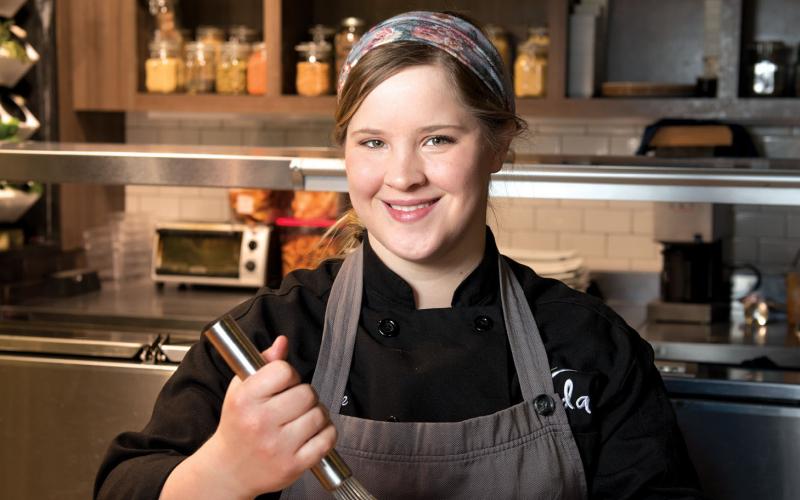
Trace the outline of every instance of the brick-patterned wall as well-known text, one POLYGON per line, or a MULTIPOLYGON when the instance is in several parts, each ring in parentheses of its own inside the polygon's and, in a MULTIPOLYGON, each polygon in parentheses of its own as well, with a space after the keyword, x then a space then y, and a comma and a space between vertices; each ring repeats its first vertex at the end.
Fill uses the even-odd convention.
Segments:
MULTIPOLYGON (((494 197, 488 219, 501 247, 533 249, 577 249, 584 257, 589 268, 596 271, 633 271, 656 272, 661 269, 660 246, 653 241, 653 203, 637 202, 508 199, 494 197)), ((329 146, 332 122, 327 120, 265 119, 222 114, 128 113, 126 121, 127 142, 136 144, 229 145, 258 146, 329 146)), ((631 155, 637 147, 646 121, 628 120, 573 120, 528 118, 529 134, 513 143, 516 152, 548 154, 631 155)), ((760 266, 768 273, 781 273, 800 246, 800 207, 765 207, 744 205, 736 207, 734 258, 737 263, 747 262, 760 266)), ((126 211, 151 211, 158 219, 224 221, 230 218, 226 189, 130 186, 126 190, 126 211)), ((750 127, 751 134, 765 156, 777 158, 800 158, 800 127, 750 127)))

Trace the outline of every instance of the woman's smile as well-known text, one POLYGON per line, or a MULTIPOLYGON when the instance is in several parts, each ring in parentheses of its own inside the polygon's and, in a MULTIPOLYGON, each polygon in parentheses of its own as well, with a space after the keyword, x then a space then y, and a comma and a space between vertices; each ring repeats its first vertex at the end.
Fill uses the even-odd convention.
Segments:
POLYGON ((389 215, 395 220, 399 222, 412 223, 420 220, 427 216, 435 207, 439 199, 430 199, 428 200, 403 200, 383 201, 389 215))

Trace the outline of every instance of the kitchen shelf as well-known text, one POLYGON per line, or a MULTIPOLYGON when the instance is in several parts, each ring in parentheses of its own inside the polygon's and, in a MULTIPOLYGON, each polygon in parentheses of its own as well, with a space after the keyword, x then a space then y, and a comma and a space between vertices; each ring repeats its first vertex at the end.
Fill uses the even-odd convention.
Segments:
POLYGON ((133 110, 143 112, 194 112, 260 114, 301 114, 305 116, 316 116, 333 117, 336 100, 335 96, 305 97, 295 96, 264 96, 204 94, 200 95, 175 94, 163 95, 142 93, 136 93, 133 110))
MULTIPOLYGON (((268 148, 108 145, 28 142, 20 144, 0 146, 0 178, 16 181, 33 180, 52 183, 269 188, 282 190, 347 191, 344 166, 340 150, 333 148, 268 148)), ((782 205, 800 205, 800 160, 739 159, 719 158, 680 160, 643 157, 519 155, 513 165, 509 164, 492 177, 491 194, 498 197, 553 199, 624 200, 782 205)))

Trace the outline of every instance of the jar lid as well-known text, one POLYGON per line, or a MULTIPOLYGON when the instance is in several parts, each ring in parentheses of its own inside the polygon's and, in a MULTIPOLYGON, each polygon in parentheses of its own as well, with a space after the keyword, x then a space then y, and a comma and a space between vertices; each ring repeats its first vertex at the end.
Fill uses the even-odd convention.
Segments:
POLYGON ((193 42, 187 42, 184 46, 186 52, 201 52, 212 53, 216 50, 213 45, 199 41, 193 42))
POLYGON ((331 36, 335 33, 334 29, 327 26, 320 24, 318 24, 309 29, 309 32, 312 36, 313 41, 318 42, 323 42, 327 38, 331 36))
POLYGON ((359 27, 364 26, 365 23, 364 20, 356 17, 347 17, 342 20, 341 23, 342 26, 351 27, 359 27))
POLYGON ((258 42, 253 44, 252 45, 252 50, 255 51, 265 51, 266 49, 266 42, 258 42))
POLYGON ((249 53, 251 49, 250 44, 244 43, 237 41, 229 41, 223 43, 221 49, 222 54, 230 56, 238 56, 240 57, 249 53))
POLYGON ((250 43, 255 39, 256 35, 256 30, 247 26, 243 25, 237 25, 229 28, 228 32, 229 36, 228 37, 229 41, 236 41, 250 43))
POLYGON ((329 55, 332 51, 332 45, 329 43, 324 41, 320 42, 312 41, 307 42, 303 42, 295 46, 295 50, 300 53, 306 53, 310 55, 316 55, 325 56, 329 55))
POLYGON ((213 26, 204 25, 197 28, 197 38, 208 37, 212 37, 222 39, 224 36, 224 31, 220 28, 213 26))
POLYGON ((155 40, 150 43, 149 46, 150 51, 158 51, 177 52, 180 46, 179 42, 174 40, 166 39, 161 39, 159 40, 155 40))

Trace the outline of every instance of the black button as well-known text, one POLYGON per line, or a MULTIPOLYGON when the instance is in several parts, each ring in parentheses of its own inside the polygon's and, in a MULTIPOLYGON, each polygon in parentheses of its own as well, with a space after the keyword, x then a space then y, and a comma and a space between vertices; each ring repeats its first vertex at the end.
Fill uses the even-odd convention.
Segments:
POLYGON ((393 416, 389 416, 387 419, 388 422, 398 422, 398 421, 397 417, 393 416))
POLYGON ((490 317, 483 315, 479 315, 474 320, 473 327, 476 332, 481 333, 491 330, 493 326, 493 321, 490 317))
POLYGON ((245 266, 246 270, 251 272, 255 270, 256 266, 256 263, 253 261, 247 261, 245 264, 245 266))
POLYGON ((534 408, 536 412, 540 415, 544 416, 548 416, 552 414, 555 410, 555 403, 552 397, 543 393, 534 399, 534 408))
POLYGON ((378 332, 382 335, 388 337, 394 337, 398 335, 399 328, 396 322, 393 319, 388 318, 378 321, 378 332))
POLYGON ((258 246, 257 241, 253 240, 252 240, 248 242, 248 247, 251 251, 255 250, 258 246))

